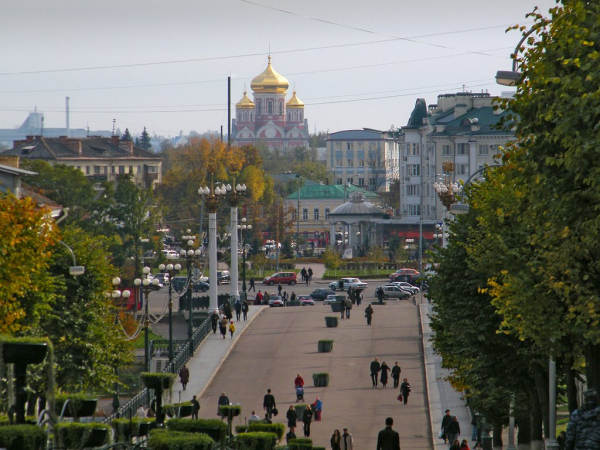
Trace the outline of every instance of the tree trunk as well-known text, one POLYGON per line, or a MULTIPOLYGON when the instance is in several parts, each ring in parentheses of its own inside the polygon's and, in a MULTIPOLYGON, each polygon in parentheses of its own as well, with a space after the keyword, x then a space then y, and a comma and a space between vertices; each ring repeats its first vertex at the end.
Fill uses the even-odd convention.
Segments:
POLYGON ((532 368, 535 387, 539 404, 539 410, 543 419, 544 429, 544 435, 547 439, 549 435, 549 402, 548 379, 548 372, 537 364, 534 364, 532 368))
POLYGON ((544 447, 542 423, 543 423, 543 417, 541 407, 537 393, 537 389, 533 386, 530 390, 531 408, 530 418, 531 430, 531 450, 542 450, 544 447))
POLYGON ((493 448, 495 450, 502 450, 503 443, 502 440, 502 433, 503 427, 501 422, 498 422, 493 424, 493 430, 492 434, 493 438, 492 442, 493 448))
POLYGON ((567 390, 568 406, 569 412, 570 416, 578 407, 577 391, 576 378, 576 372, 571 366, 571 360, 568 365, 565 369, 565 374, 567 390))
POLYGON ((586 370, 587 385, 588 389, 596 389, 596 391, 600 391, 600 345, 588 345, 585 350, 586 370))
POLYGON ((36 393, 31 393, 28 398, 27 408, 26 413, 27 416, 36 416, 36 403, 38 398, 38 394, 36 393))
POLYGON ((517 449, 520 450, 531 450, 531 419, 530 415, 525 416, 515 417, 515 422, 517 429, 517 437, 516 435, 517 449))

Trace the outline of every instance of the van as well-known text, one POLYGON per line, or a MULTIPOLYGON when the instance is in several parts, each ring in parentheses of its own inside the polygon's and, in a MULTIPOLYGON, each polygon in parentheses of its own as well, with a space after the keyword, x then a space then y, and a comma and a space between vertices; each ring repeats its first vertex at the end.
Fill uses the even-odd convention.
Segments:
POLYGON ((274 274, 271 276, 264 278, 263 283, 271 286, 275 284, 284 284, 295 285, 297 281, 297 277, 295 272, 280 272, 274 274))

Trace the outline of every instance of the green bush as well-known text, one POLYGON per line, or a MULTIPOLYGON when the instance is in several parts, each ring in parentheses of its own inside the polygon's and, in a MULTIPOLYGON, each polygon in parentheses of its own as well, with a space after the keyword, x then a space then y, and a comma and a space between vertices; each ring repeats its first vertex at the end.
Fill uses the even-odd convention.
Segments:
POLYGON ((258 423, 254 423, 249 425, 249 432, 260 432, 273 433, 277 435, 278 440, 281 440, 284 435, 286 427, 283 423, 276 423, 268 424, 258 423))
POLYGON ((236 437, 237 447, 238 450, 272 450, 275 448, 277 441, 277 435, 273 433, 255 432, 250 432, 248 433, 241 434, 236 437))
POLYGON ((141 377, 142 381, 145 387, 156 390, 157 388, 162 390, 166 390, 171 389, 174 383, 177 374, 167 373, 160 373, 142 372, 141 377))
POLYGON ((63 410, 64 404, 68 401, 64 414, 65 417, 86 417, 93 416, 96 410, 97 404, 97 398, 88 394, 74 393, 72 394, 59 394, 55 396, 54 409, 56 414, 60 415, 63 410))
POLYGON ((166 430, 162 429, 152 430, 147 443, 149 450, 210 450, 215 442, 208 435, 200 433, 192 434, 183 432, 166 430))
POLYGON ((73 422, 71 423, 60 423, 56 424, 54 430, 55 446, 60 448, 73 449, 78 449, 83 447, 92 439, 96 436, 97 430, 106 430, 104 442, 94 446, 104 445, 108 442, 110 435, 108 425, 97 423, 81 423, 73 422))
POLYGON ((324 387, 329 386, 330 382, 330 378, 328 373, 315 373, 317 374, 313 374, 313 383, 315 387, 324 387))
POLYGON ((312 449, 312 440, 307 438, 300 438, 296 439, 291 439, 288 445, 289 450, 301 450, 312 449))
POLYGON ((115 442, 125 442, 130 443, 133 437, 145 436, 151 428, 155 427, 155 421, 152 419, 144 419, 135 417, 130 420, 125 418, 121 419, 115 419, 111 421, 111 425, 114 431, 115 442))
POLYGON ((42 429, 34 425, 9 425, 0 427, 0 447, 9 450, 42 450, 46 448, 46 432, 42 429))
POLYGON ((315 450, 326 450, 326 448, 324 447, 314 447, 313 445, 312 449, 315 450))
MULTIPOLYGON (((3 426, 7 426, 12 425, 7 415, 0 415, 0 427, 3 426)), ((26 416, 25 419, 28 424, 33 424, 37 422, 37 417, 33 416, 26 416)), ((16 420, 16 415, 13 419, 13 421, 16 420)))
POLYGON ((172 419, 166 422, 167 429, 177 431, 192 433, 204 433, 211 437, 213 440, 218 442, 225 438, 227 434, 227 425, 221 421, 216 419, 205 420, 205 419, 196 420, 176 419, 172 419))
POLYGON ((234 429, 236 434, 242 434, 248 432, 249 426, 250 425, 236 425, 234 429))
POLYGON ((192 415, 193 409, 193 404, 190 402, 181 402, 183 403, 169 404, 163 405, 163 411, 167 416, 172 417, 177 417, 178 412, 180 413, 180 417, 188 417, 192 415))
POLYGON ((223 417, 235 417, 240 415, 242 409, 240 405, 223 405, 219 406, 219 414, 223 417))

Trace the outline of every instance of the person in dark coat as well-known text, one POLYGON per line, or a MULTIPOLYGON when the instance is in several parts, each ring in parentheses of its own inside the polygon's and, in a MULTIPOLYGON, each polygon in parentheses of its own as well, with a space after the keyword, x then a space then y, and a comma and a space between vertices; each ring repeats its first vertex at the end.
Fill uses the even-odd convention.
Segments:
POLYGON ((228 302, 225 302, 222 306, 222 310, 224 315, 227 317, 228 321, 232 319, 233 317, 233 312, 231 306, 228 302))
POLYGON ((460 441, 459 443, 458 438, 461 432, 459 423, 457 417, 454 415, 452 419, 446 428, 445 432, 449 443, 453 445, 457 442, 460 448, 460 441))
POLYGON ((286 417, 288 421, 288 426, 289 428, 293 428, 297 426, 297 414, 294 408, 294 406, 290 405, 289 409, 286 414, 286 417))
POLYGON ((230 404, 229 398, 226 396, 225 392, 222 392, 222 393, 218 400, 218 408, 217 415, 220 415, 220 406, 225 406, 230 404))
POLYGON ((333 434, 330 440, 331 448, 331 450, 340 450, 341 448, 341 435, 340 430, 336 429, 333 434))
POLYGON ((403 402, 406 406, 407 400, 411 390, 410 384, 408 382, 407 378, 404 378, 402 383, 400 387, 400 392, 403 397, 403 402))
POLYGON ((191 399, 192 407, 192 414, 191 418, 197 420, 198 418, 198 413, 200 409, 200 405, 198 401, 196 396, 194 395, 192 401, 191 399))
POLYGON ((392 429, 393 421, 392 417, 388 417, 385 421, 386 425, 385 429, 381 430, 378 435, 377 446, 377 450, 400 450, 400 440, 399 433, 392 429))
POLYGON ((313 413, 312 409, 309 404, 308 406, 307 404, 305 411, 304 409, 302 420, 304 425, 303 429, 304 435, 304 437, 310 437, 310 426, 312 421, 313 413))
POLYGON ((313 272, 313 271, 311 267, 310 266, 307 272, 307 275, 310 283, 311 280, 312 282, 313 272))
POLYGON ((447 441, 447 437, 446 430, 448 426, 452 420, 452 416, 450 415, 450 411, 451 410, 447 409, 441 423, 442 440, 443 439, 445 444, 447 441))
POLYGON ((236 315, 236 321, 240 322, 241 311, 242 307, 241 303, 239 299, 238 298, 235 302, 234 307, 236 315))
POLYGON ((376 358, 371 362, 370 369, 373 387, 377 387, 378 385, 378 373, 381 369, 381 366, 379 362, 378 363, 378 358, 376 358))
POLYGON ((382 384, 383 388, 386 388, 388 380, 388 372, 390 369, 384 361, 381 365, 380 372, 381 370, 380 380, 382 384))
POLYGON ((241 308, 244 322, 245 321, 247 321, 247 315, 249 310, 249 306, 247 302, 248 301, 243 301, 241 308))
POLYGON ((399 386, 399 380, 401 372, 401 368, 396 361, 395 364, 391 370, 391 375, 394 381, 394 388, 398 388, 399 386))
POLYGON ((211 315, 211 324, 213 331, 214 334, 216 334, 217 326, 218 326, 219 318, 217 311, 214 311, 211 315))
POLYGON ((180 381, 184 390, 186 390, 186 387, 189 381, 190 372, 186 365, 185 365, 179 370, 180 381))
POLYGON ((596 389, 589 389, 584 392, 584 404, 572 413, 567 427, 565 441, 565 450, 577 450, 600 449, 600 406, 598 406, 598 398, 596 389))
POLYGON ((249 286, 248 293, 251 289, 253 292, 257 292, 255 290, 255 281, 253 277, 251 277, 249 282, 249 286))
POLYGON ((344 319, 345 315, 345 302, 342 300, 343 301, 339 302, 340 305, 340 309, 341 319, 344 319))
POLYGON ((225 339, 227 331, 228 321, 227 317, 224 314, 219 320, 219 324, 220 332, 223 338, 224 339, 225 339))
POLYGON ((266 412, 269 419, 272 419, 273 409, 276 408, 276 404, 274 396, 271 393, 271 389, 268 389, 267 393, 264 397, 263 406, 263 408, 266 412))
POLYGON ((291 427, 289 431, 286 435, 286 444, 290 444, 289 443, 292 439, 296 439, 297 437, 295 433, 295 427, 291 427))
POLYGON ((373 313, 374 313, 372 306, 369 304, 365 309, 365 315, 367 319, 367 325, 370 326, 371 326, 373 313))

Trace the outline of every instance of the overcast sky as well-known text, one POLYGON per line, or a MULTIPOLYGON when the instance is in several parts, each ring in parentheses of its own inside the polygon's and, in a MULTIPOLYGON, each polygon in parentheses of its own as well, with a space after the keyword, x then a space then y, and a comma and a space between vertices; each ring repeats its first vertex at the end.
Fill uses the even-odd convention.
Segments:
POLYGON ((368 128, 385 129, 406 124, 417 98, 425 98, 428 104, 436 102, 437 95, 465 90, 499 95, 504 89, 494 83, 496 70, 511 70, 510 55, 521 36, 516 31, 504 32, 509 25, 533 23, 524 16, 537 5, 545 15, 555 0, 359 0, 104 0, 95 2, 78 0, 0 0, 1 22, 0 35, 0 128, 17 128, 34 108, 45 115, 45 127, 65 127, 65 97, 70 96, 70 128, 111 129, 114 118, 119 129, 129 128, 135 136, 146 126, 151 134, 167 136, 227 128, 227 77, 232 76, 232 112, 253 78, 265 69, 270 50, 273 67, 290 81, 288 100, 293 90, 306 105, 305 114, 312 132, 368 128))

